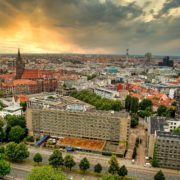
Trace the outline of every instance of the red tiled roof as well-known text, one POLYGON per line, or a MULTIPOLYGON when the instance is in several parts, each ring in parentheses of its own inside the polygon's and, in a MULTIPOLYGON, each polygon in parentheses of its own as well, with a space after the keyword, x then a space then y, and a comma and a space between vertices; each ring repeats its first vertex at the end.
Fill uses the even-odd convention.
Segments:
POLYGON ((19 100, 21 102, 26 102, 30 99, 26 96, 24 95, 17 95, 19 96, 15 96, 15 100, 18 101, 19 100))
POLYGON ((33 69, 25 69, 22 76, 22 79, 31 79, 46 78, 52 78, 53 76, 53 71, 49 70, 45 70, 33 69))

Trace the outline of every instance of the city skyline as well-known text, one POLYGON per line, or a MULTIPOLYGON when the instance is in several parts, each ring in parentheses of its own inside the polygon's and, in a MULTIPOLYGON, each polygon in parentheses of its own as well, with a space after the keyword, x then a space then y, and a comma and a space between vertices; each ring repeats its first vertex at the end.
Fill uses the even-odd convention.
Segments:
POLYGON ((125 49, 130 48, 130 54, 144 54, 148 51, 158 55, 169 55, 180 56, 179 46, 180 38, 179 32, 180 8, 180 0, 158 0, 158 3, 154 0, 135 0, 137 1, 129 0, 73 0, 50 1, 46 0, 40 1, 36 0, 28 1, 0 0, 0 31, 1 35, 0 39, 1 43, 0 48, 0 53, 16 53, 19 46, 24 53, 65 53, 110 54, 125 54, 125 49))

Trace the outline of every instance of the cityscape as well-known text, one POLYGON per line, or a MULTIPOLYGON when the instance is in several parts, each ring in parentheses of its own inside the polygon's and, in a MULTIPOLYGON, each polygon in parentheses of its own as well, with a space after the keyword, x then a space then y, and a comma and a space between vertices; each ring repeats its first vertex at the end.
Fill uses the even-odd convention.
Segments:
POLYGON ((52 0, 20 0, 16 1, 10 0, 1 0, 0 5, 0 90, 0 179, 11 180, 135 180, 180 180, 180 174, 180 45, 179 25, 180 15, 180 0, 135 0, 52 0))

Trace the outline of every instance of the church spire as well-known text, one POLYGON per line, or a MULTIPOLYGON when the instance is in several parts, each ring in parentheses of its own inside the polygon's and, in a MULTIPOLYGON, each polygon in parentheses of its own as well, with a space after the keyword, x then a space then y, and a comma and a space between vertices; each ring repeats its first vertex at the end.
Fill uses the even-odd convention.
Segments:
POLYGON ((20 48, 18 48, 18 59, 20 59, 20 48))

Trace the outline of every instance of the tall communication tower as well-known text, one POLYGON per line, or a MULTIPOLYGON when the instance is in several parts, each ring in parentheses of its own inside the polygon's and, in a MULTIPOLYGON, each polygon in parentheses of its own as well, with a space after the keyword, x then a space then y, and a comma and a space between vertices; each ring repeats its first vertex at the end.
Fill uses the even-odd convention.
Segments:
POLYGON ((126 52, 126 65, 128 63, 129 55, 129 49, 127 47, 126 52))

